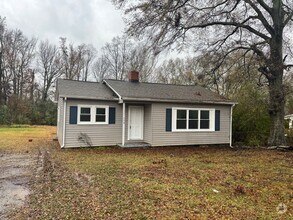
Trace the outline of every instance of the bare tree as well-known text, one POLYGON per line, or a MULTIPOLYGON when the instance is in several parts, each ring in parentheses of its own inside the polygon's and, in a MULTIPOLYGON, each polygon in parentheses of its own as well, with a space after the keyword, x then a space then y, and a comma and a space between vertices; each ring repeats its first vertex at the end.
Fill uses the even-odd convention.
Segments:
POLYGON ((0 15, 0 105, 1 105, 5 103, 4 90, 4 78, 3 80, 4 76, 4 37, 6 30, 5 18, 2 18, 0 15))
POLYGON ((81 61, 82 53, 82 47, 80 46, 76 48, 75 48, 72 43, 67 46, 66 38, 60 38, 60 44, 62 60, 62 72, 65 78, 68 79, 75 79, 79 80, 82 67, 82 59, 81 61))
POLYGON ((6 65, 6 70, 8 74, 7 76, 12 80, 12 86, 13 94, 18 97, 22 98, 27 82, 26 80, 29 76, 29 70, 31 67, 34 58, 34 54, 35 46, 37 41, 33 38, 29 39, 23 35, 23 33, 19 30, 14 30, 10 31, 7 31, 4 41, 6 65))
POLYGON ((153 76, 154 70, 158 60, 158 57, 152 52, 150 48, 145 45, 144 45, 140 43, 136 44, 132 44, 134 45, 129 49, 129 59, 128 70, 136 70, 140 72, 140 81, 144 82, 151 81, 153 76))
POLYGON ((118 80, 124 80, 130 70, 136 70, 140 72, 140 81, 149 81, 155 67, 157 63, 157 57, 152 53, 150 48, 140 42, 135 43, 126 36, 112 38, 111 42, 106 44, 102 49, 102 54, 96 61, 93 68, 94 73, 97 80, 100 80, 106 77, 118 80))
POLYGON ((58 49, 56 45, 51 45, 48 40, 46 41, 42 41, 39 46, 38 56, 39 72, 41 76, 42 82, 42 100, 45 101, 47 100, 49 91, 52 85, 61 74, 61 56, 58 49))
POLYGON ((90 72, 92 63, 96 55, 96 51, 94 47, 91 45, 81 44, 76 47, 72 44, 67 45, 66 38, 60 38, 61 59, 62 67, 62 73, 66 79, 73 79, 78 80, 87 81, 89 76, 92 73, 90 72))
POLYGON ((87 81, 89 76, 90 76, 92 68, 92 65, 97 53, 95 48, 91 45, 84 45, 83 50, 82 63, 82 67, 83 67, 81 71, 81 80, 83 81, 87 81))
POLYGON ((113 78, 117 80, 121 80, 125 79, 126 75, 129 70, 127 70, 127 64, 129 60, 129 48, 131 47, 131 43, 128 39, 128 38, 124 36, 125 37, 116 37, 112 39, 111 43, 107 43, 102 49, 104 57, 106 61, 109 66, 108 70, 110 75, 112 75, 111 79, 112 78, 113 78))
POLYGON ((178 58, 176 59, 170 59, 165 61, 156 69, 157 77, 156 81, 168 84, 189 84, 188 80, 185 80, 184 77, 185 74, 187 70, 186 71, 185 64, 185 60, 183 59, 178 58))
POLYGON ((97 59, 94 63, 92 67, 92 71, 95 78, 98 82, 101 82, 103 79, 110 78, 109 71, 108 72, 109 66, 107 60, 103 54, 102 56, 97 59))
POLYGON ((293 66, 292 64, 287 64, 285 60, 290 60, 290 54, 283 55, 284 51, 287 52, 284 40, 285 36, 293 22, 293 0, 208 0, 204 1, 198 0, 170 1, 172 0, 160 1, 147 0, 136 2, 132 2, 125 0, 112 0, 118 5, 125 8, 128 16, 128 33, 132 35, 141 36, 146 36, 147 38, 158 51, 177 43, 178 46, 183 47, 189 43, 193 43, 197 49, 204 49, 216 52, 225 53, 218 62, 218 66, 233 53, 240 50, 244 51, 244 54, 256 54, 262 62, 258 70, 267 78, 268 82, 270 100, 269 105, 269 113, 272 120, 272 125, 270 130, 269 145, 281 145, 285 144, 284 131, 284 116, 285 94, 283 83, 283 78, 284 70, 293 66))

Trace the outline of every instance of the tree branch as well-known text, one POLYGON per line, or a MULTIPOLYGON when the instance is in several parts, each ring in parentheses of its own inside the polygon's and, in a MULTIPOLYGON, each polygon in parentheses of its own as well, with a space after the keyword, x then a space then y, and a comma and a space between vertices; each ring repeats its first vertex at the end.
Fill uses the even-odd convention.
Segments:
POLYGON ((227 34, 227 36, 223 38, 218 40, 214 43, 211 45, 215 45, 216 46, 219 42, 220 44, 220 45, 216 47, 220 47, 219 48, 227 41, 229 37, 233 36, 239 28, 237 27, 235 27, 233 31, 231 33, 227 34))
POLYGON ((258 3, 271 15, 272 15, 272 8, 271 8, 262 0, 257 0, 258 3))
POLYGON ((245 0, 245 2, 249 4, 254 10, 258 15, 258 18, 262 23, 266 29, 270 34, 273 34, 274 33, 273 29, 266 19, 263 14, 260 10, 255 4, 254 2, 253 4, 251 0, 245 0))
POLYGON ((285 65, 284 68, 284 69, 291 70, 289 69, 293 68, 293 64, 287 64, 289 65, 285 65))
MULTIPOLYGON (((200 8, 190 5, 191 7, 195 9, 200 11, 203 10, 207 10, 216 8, 227 3, 228 1, 229 3, 229 0, 225 0, 225 1, 219 3, 213 6, 200 8)), ((238 0, 237 0, 238 2, 240 1, 238 0)))
POLYGON ((286 26, 293 17, 293 11, 292 11, 285 20, 284 22, 284 26, 286 26))
MULTIPOLYGON (((244 25, 242 21, 242 23, 232 22, 223 22, 217 21, 219 22, 213 22, 202 24, 193 25, 186 27, 183 26, 184 29, 201 28, 206 28, 206 27, 219 25, 226 26, 232 26, 246 29, 251 32, 267 41, 271 40, 270 39, 268 36, 256 30, 250 26, 248 25, 244 25)), ((245 22, 254 17, 252 17, 252 16, 245 20, 245 22)))

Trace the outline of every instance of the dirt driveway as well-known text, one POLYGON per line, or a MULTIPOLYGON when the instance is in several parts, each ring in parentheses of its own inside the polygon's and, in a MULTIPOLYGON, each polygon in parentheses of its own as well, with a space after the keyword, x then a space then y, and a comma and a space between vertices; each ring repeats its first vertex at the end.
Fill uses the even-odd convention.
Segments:
POLYGON ((28 153, 7 153, 1 154, 0 152, 0 214, 0 219, 7 219, 6 215, 8 212, 20 207, 24 204, 26 197, 30 194, 29 186, 29 182, 33 174, 33 169, 36 162, 36 157, 35 157, 28 153))

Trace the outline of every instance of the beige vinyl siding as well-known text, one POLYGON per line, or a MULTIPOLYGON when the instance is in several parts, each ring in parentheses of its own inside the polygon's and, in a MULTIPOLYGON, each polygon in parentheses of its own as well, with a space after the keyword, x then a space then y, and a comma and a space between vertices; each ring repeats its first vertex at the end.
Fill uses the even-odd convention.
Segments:
POLYGON ((145 104, 144 121, 144 141, 151 144, 152 142, 152 104, 147 104, 146 106, 145 104))
POLYGON ((151 144, 154 146, 159 146, 182 145, 191 145, 214 144, 225 144, 229 143, 230 137, 230 114, 231 106, 227 105, 198 105, 178 104, 152 103, 152 140, 151 144), (172 107, 195 108, 213 108, 221 111, 220 116, 220 131, 209 131, 205 132, 201 131, 171 132, 166 132, 165 129, 166 109, 172 107))
POLYGON ((81 133, 86 134, 89 138, 91 142, 92 146, 111 146, 116 144, 121 143, 122 135, 122 105, 117 103, 118 102, 103 101, 79 100, 67 99, 66 120, 66 128, 65 143, 65 147, 77 147, 86 146, 86 144, 78 139, 81 133), (105 105, 111 107, 116 107, 116 115, 115 124, 69 124, 69 112, 70 106, 77 106, 80 105, 105 105))
MULTIPOLYGON (((200 105, 168 103, 127 103, 126 105, 125 118, 125 143, 130 142, 138 142, 134 141, 128 140, 128 108, 130 105, 137 106, 144 106, 144 134, 143 141, 149 143, 153 146, 187 145, 218 144, 225 144, 229 143, 230 137, 230 115, 231 105, 200 105), (220 131, 206 131, 166 132, 166 109, 175 107, 190 108, 209 108, 222 111, 220 120, 221 127, 220 131)), ((87 145, 78 139, 81 133, 87 134, 93 146, 110 146, 122 143, 122 104, 118 104, 117 101, 101 101, 81 100, 67 99, 66 116, 66 124, 65 147, 79 147, 87 145), (116 115, 115 124, 69 124, 69 112, 70 106, 77 106, 80 105, 104 105, 116 108, 116 115)), ((60 116, 58 126, 58 139, 61 144, 62 142, 63 100, 59 98, 58 107, 60 107, 60 116)))
POLYGON ((59 144, 62 145, 63 139, 62 141, 63 135, 63 125, 64 107, 63 109, 64 103, 63 98, 59 98, 58 100, 57 111, 58 116, 57 121, 57 136, 59 144))

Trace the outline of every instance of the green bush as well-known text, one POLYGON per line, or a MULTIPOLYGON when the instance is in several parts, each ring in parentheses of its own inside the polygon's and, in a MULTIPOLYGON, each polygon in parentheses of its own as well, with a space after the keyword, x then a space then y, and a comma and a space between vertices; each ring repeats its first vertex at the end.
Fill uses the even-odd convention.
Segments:
POLYGON ((7 125, 11 124, 12 120, 11 121, 11 116, 8 106, 4 105, 1 105, 0 108, 0 124, 7 125))
POLYGON ((247 84, 240 89, 234 98, 237 100, 238 104, 234 109, 233 114, 233 140, 234 144, 241 143, 251 146, 255 146, 266 145, 268 139, 271 121, 267 110, 268 106, 267 96, 266 92, 258 88, 252 84, 247 84))
POLYGON ((44 101, 38 100, 34 105, 32 109, 31 122, 32 124, 45 125, 56 125, 57 123, 57 105, 50 100, 46 101, 44 101))
POLYGON ((45 101, 39 100, 33 101, 26 99, 21 99, 16 96, 11 96, 7 104, 8 105, 0 105, 0 124, 6 125, 15 124, 22 124, 45 125, 56 125, 57 121, 57 107, 55 103, 50 100, 45 101))

